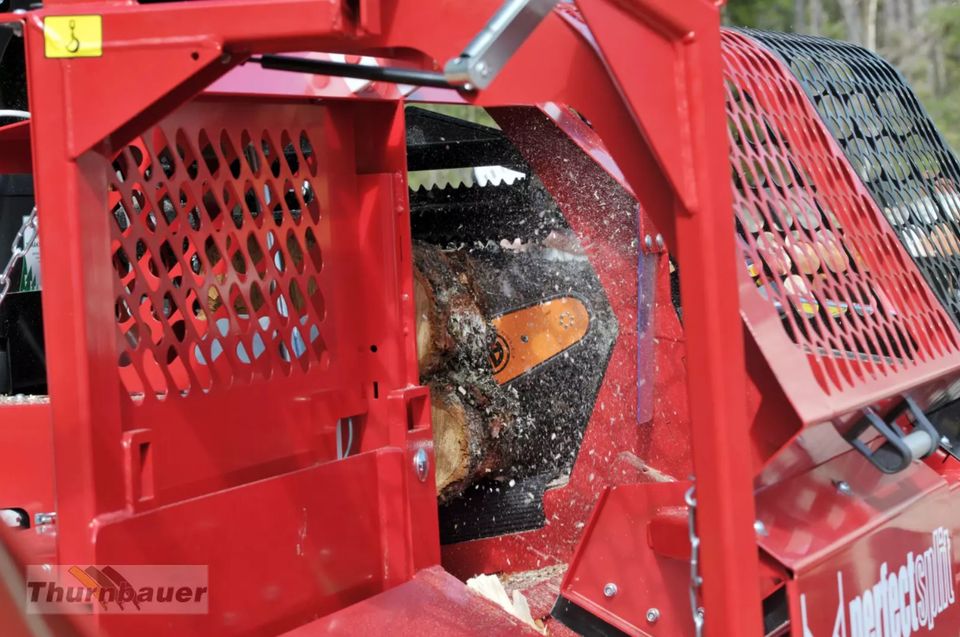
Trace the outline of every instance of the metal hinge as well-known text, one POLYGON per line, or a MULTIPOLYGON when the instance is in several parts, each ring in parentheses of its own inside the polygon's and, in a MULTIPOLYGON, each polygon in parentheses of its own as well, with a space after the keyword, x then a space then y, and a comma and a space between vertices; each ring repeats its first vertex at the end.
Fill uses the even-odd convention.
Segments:
POLYGON ((905 469, 914 461, 929 457, 942 443, 942 437, 916 402, 910 396, 905 396, 902 404, 888 415, 885 421, 869 406, 863 410, 863 418, 850 430, 844 436, 848 442, 882 473, 891 474, 897 473, 905 469), (859 437, 870 427, 883 438, 883 443, 874 449, 859 437), (895 422, 905 410, 910 413, 914 430, 906 434, 895 422))

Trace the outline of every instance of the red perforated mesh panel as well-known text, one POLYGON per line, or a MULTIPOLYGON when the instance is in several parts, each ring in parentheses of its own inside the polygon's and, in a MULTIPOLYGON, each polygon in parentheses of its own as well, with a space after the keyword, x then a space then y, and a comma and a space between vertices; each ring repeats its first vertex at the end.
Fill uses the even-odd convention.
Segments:
MULTIPOLYGON (((869 397, 849 390, 871 386, 878 397, 896 387, 887 380, 927 377, 926 364, 939 368, 956 365, 957 335, 950 321, 794 79, 773 55, 742 34, 726 32, 723 39, 728 119, 738 240, 753 285, 743 286, 742 303, 749 323, 766 355, 792 359, 801 351, 820 391, 852 405, 869 397), (780 330, 769 329, 770 323, 779 323, 780 330), (781 346, 784 341, 793 343, 792 349, 781 346)), ((789 394, 792 384, 801 382, 802 369, 794 368, 793 378, 780 378, 789 394)))
POLYGON ((125 388, 136 398, 181 395, 311 371, 330 363, 324 333, 326 313, 321 238, 329 229, 318 199, 318 146, 324 139, 321 127, 304 118, 277 118, 276 124, 264 127, 262 117, 248 122, 237 116, 214 121, 184 115, 150 131, 121 152, 113 162, 109 195, 119 358, 117 362, 125 388))

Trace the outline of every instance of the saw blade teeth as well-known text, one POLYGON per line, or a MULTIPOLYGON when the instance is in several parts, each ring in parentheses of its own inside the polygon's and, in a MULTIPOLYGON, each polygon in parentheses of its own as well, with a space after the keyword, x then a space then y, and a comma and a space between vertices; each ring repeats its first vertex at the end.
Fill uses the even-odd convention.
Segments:
POLYGON ((409 174, 408 180, 411 184, 410 189, 414 192, 440 192, 492 188, 506 188, 522 184, 528 179, 525 173, 499 166, 477 167, 471 169, 460 169, 421 171, 416 171, 409 174))

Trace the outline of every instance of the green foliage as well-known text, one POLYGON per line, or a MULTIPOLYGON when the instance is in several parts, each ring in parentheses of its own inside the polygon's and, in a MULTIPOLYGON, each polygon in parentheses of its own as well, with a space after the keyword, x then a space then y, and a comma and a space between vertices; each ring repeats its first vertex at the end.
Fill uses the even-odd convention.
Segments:
POLYGON ((737 26, 746 26, 763 30, 782 31, 793 31, 793 25, 795 13, 793 0, 731 0, 725 8, 724 17, 726 24, 737 26))
POLYGON ((411 103, 412 106, 450 116, 486 126, 500 129, 493 119, 483 108, 474 106, 427 103, 411 103))
POLYGON ((960 6, 954 5, 935 6, 930 12, 929 21, 932 34, 938 41, 944 54, 945 87, 939 96, 922 95, 925 104, 951 146, 956 151, 960 151, 960 87, 957 82, 960 78, 960 6))
MULTIPOLYGON (((903 73, 952 147, 960 152, 960 4, 953 0, 876 0, 876 49, 903 73)), ((730 0, 724 10, 724 22, 730 25, 779 31, 809 33, 848 41, 863 42, 863 33, 851 33, 840 6, 854 7, 864 24, 869 14, 868 7, 872 0, 730 0), (813 6, 820 7, 818 24, 813 25, 813 6)))

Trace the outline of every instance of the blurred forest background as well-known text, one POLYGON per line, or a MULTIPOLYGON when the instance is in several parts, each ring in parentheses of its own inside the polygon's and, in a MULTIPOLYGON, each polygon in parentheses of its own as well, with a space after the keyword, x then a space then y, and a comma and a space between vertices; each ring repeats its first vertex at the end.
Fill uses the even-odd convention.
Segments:
POLYGON ((824 36, 856 43, 875 50, 890 61, 904 74, 927 108, 955 151, 960 151, 960 0, 729 0, 725 12, 725 22, 729 25, 824 36))

